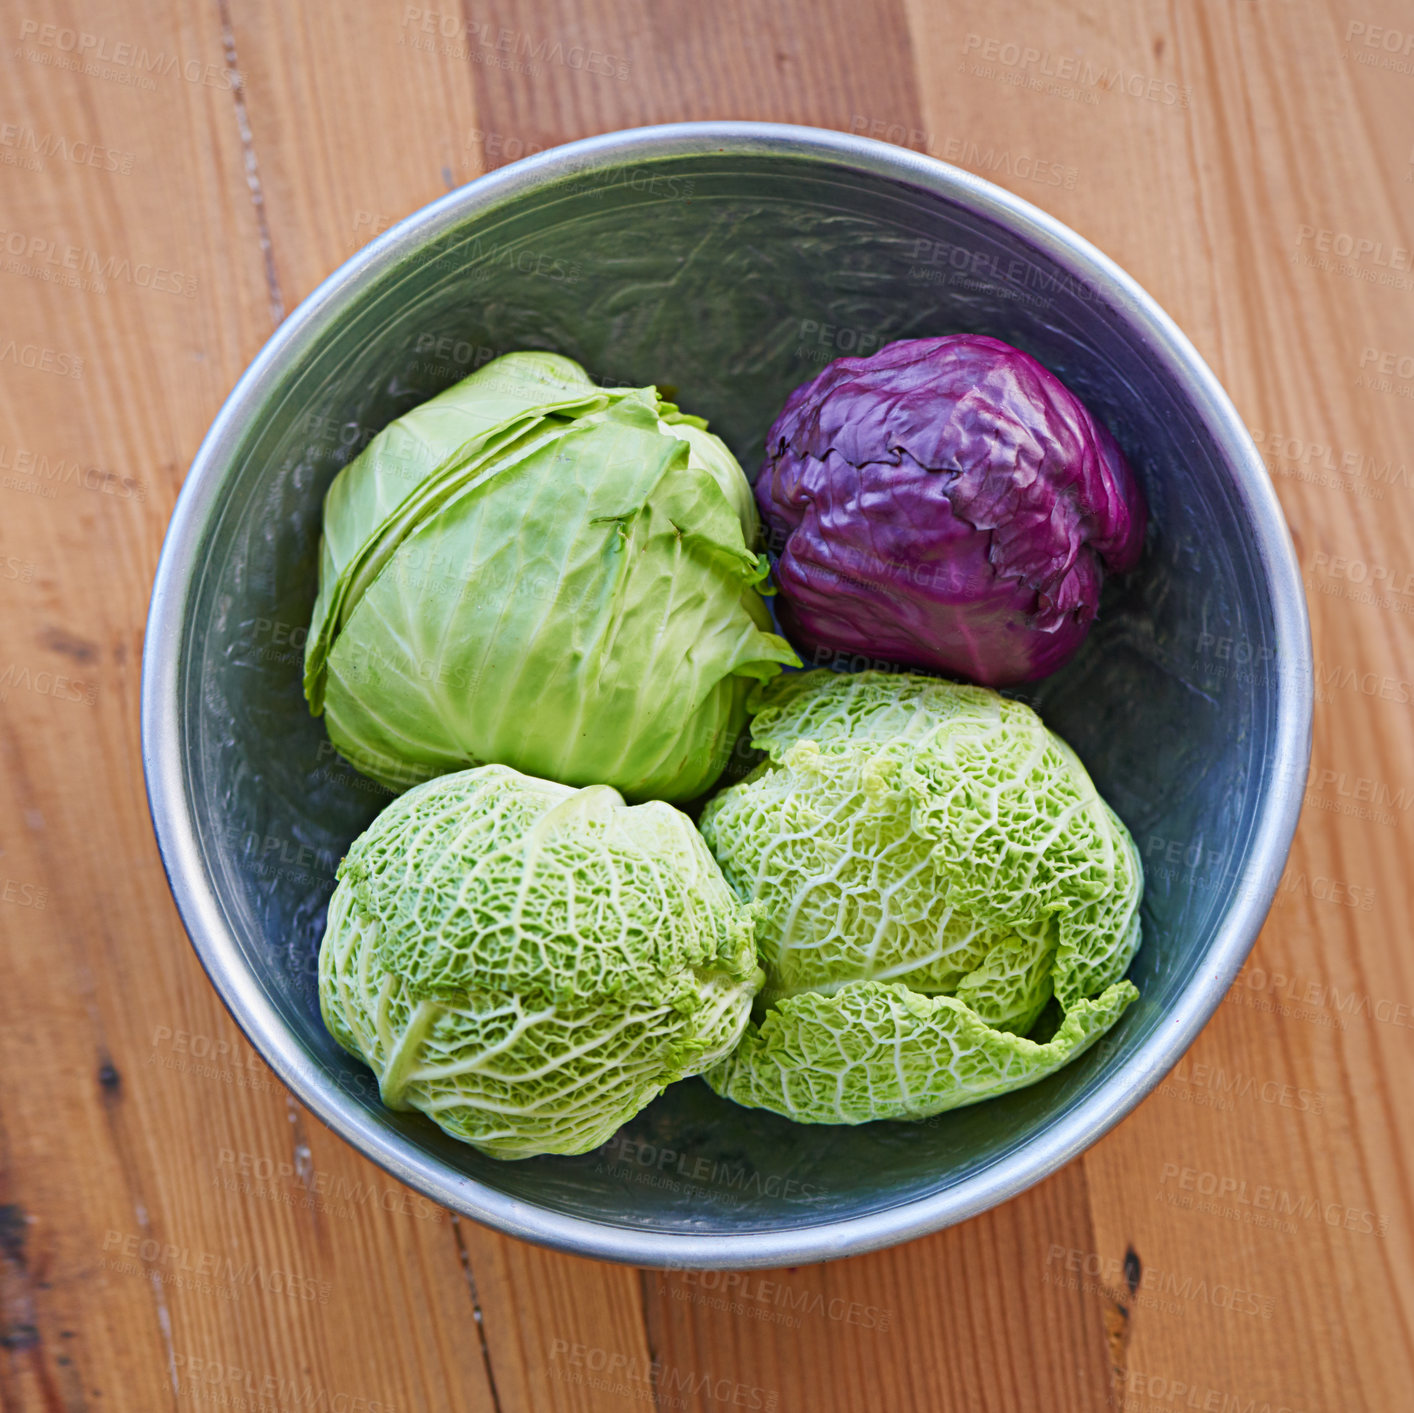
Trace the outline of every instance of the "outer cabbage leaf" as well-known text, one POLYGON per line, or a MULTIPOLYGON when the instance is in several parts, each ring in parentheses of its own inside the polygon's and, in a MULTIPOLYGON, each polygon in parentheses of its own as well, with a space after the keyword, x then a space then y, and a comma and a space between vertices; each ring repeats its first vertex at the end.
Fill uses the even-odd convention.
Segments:
POLYGON ((755 548, 760 538, 760 521, 752 489, 741 468, 724 443, 707 429, 703 420, 678 414, 663 419, 662 428, 687 441, 690 448, 690 461, 699 464, 713 476, 741 523, 745 545, 755 548))
POLYGON ((428 782, 395 800, 354 844, 342 865, 320 954, 320 1000, 326 1026, 338 1042, 373 1068, 388 1106, 423 1110, 450 1134, 502 1158, 587 1151, 601 1143, 672 1081, 701 1071, 737 1043, 761 978, 752 938, 753 909, 738 904, 688 818, 662 802, 630 807, 607 786, 576 790, 490 765, 428 782))
POLYGON ((1138 993, 1131 983, 1120 980, 1094 999, 1076 1002, 1053 1035, 1043 1043, 988 1027, 964 1002, 950 996, 924 996, 899 983, 858 982, 828 996, 809 992, 784 1000, 751 1025, 739 1046, 704 1077, 717 1092, 743 1105, 770 1109, 800 1122, 854 1124, 883 1119, 921 1119, 1037 1082, 1077 1057, 1116 1020, 1138 993))
POLYGON ((374 559, 381 545, 387 551, 390 523, 413 524, 415 511, 487 461, 493 453, 529 436, 549 419, 559 422, 603 406, 632 390, 609 393, 597 387, 574 361, 549 353, 524 351, 499 358, 390 423, 335 478, 325 496, 318 594, 306 643, 306 692, 316 710, 322 703, 323 667, 331 641, 343 627, 360 590, 353 583, 361 570, 366 577, 387 560, 374 559))

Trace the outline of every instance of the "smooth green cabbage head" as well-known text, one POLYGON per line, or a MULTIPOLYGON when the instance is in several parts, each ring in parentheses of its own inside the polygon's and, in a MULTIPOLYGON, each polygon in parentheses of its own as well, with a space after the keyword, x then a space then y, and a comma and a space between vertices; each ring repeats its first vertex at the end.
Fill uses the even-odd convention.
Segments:
POLYGON ((339 1044, 372 1067, 389 1108, 421 1110, 450 1134, 497 1158, 583 1153, 599 1145, 673 1081, 698 1073, 730 1050, 740 1037, 761 979, 753 941, 754 910, 736 900, 689 818, 665 802, 629 806, 608 786, 577 789, 488 765, 423 784, 392 802, 354 843, 340 867, 319 957, 319 1001, 326 1026, 339 1044))
POLYGON ((355 767, 395 790, 469 765, 496 763, 573 784, 609 783, 632 799, 690 800, 716 781, 743 725, 749 688, 799 660, 772 626, 760 590, 767 563, 753 551, 759 525, 747 478, 723 443, 650 389, 601 389, 573 361, 547 352, 505 354, 389 425, 334 480, 325 500, 318 594, 306 643, 304 687, 312 712, 324 715, 331 741, 355 767))
POLYGON ((1071 749, 1029 708, 989 690, 905 674, 812 672, 787 675, 758 692, 751 740, 770 757, 740 783, 715 796, 702 815, 702 832, 737 895, 764 907, 755 932, 767 979, 754 1020, 740 1046, 705 1077, 721 1095, 807 1123, 922 1118, 1035 1082, 1075 1057, 1116 1020, 1138 991, 1122 977, 1138 945, 1142 871, 1134 843, 1071 749))

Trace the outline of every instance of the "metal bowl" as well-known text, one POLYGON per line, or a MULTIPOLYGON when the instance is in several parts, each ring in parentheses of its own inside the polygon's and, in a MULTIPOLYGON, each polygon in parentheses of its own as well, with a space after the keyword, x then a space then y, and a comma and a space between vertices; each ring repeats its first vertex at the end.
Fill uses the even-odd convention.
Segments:
POLYGON ((877 1248, 974 1216, 1037 1182, 1104 1134, 1162 1078, 1213 1013, 1249 951, 1273 897, 1295 827, 1308 763, 1312 698, 1309 637, 1300 577, 1282 515, 1257 451, 1212 373, 1170 319, 1108 258, 1043 212, 987 182, 906 150, 833 132, 762 124, 704 122, 616 133, 545 152, 481 178, 401 222, 333 274, 283 324, 235 388, 200 448, 177 505, 156 576, 143 665, 142 746, 157 837, 180 911, 206 971, 247 1036, 289 1089, 327 1124, 396 1177, 444 1205, 517 1236, 587 1255, 661 1266, 736 1267, 793 1265, 877 1248), (587 1156, 498 1163, 446 1137, 425 1118, 383 1110, 372 1077, 329 1039, 318 1016, 314 960, 338 858, 389 797, 341 763, 300 694, 301 643, 314 596, 322 494, 335 472, 385 423, 499 353, 529 346, 563 351, 606 382, 663 385, 712 424, 753 472, 767 427, 789 391, 837 355, 866 353, 895 338, 955 331, 995 334, 1036 355, 1108 422, 1142 478, 1154 522, 1142 568, 1111 588, 1082 654, 1029 698, 1079 753, 1136 838, 1147 868, 1143 946, 1130 972, 1143 997, 1099 1046, 1042 1084, 925 1122, 806 1127, 717 1099, 698 1079, 675 1085, 601 1149, 587 1156))

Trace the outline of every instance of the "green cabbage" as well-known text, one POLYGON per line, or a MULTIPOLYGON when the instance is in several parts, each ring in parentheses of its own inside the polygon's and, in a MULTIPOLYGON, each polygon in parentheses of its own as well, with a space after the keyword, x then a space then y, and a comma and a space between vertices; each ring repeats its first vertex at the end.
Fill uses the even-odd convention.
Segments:
POLYGON ((599 1145, 673 1081, 700 1072, 737 1043, 761 979, 753 939, 753 909, 737 902, 689 818, 664 802, 630 806, 610 787, 573 788, 487 765, 422 784, 393 801, 353 845, 340 867, 319 957, 319 993, 325 1025, 340 1045, 373 1068, 388 1107, 421 1110, 450 1134, 498 1158, 583 1153, 599 1145))
POLYGON ((990 691, 907 674, 811 672, 791 675, 757 690, 751 738, 769 760, 711 801, 702 815, 703 834, 738 897, 763 906, 755 931, 766 976, 759 1013, 738 1048, 705 1077, 717 1091, 745 1105, 769 1108, 801 1121, 855 1123, 884 1118, 920 1118, 1034 1082, 1077 1056, 1138 994, 1122 977, 1139 943, 1140 861, 1128 832, 1096 790, 1076 755, 1026 706, 990 691))
POLYGON ((354 766, 393 789, 490 761, 571 784, 609 783, 632 799, 690 800, 716 780, 743 724, 749 688, 799 659, 771 627, 760 589, 767 565, 752 549, 759 528, 749 485, 728 449, 698 420, 659 400, 654 389, 601 389, 572 361, 546 352, 505 355, 389 425, 333 482, 325 501, 318 595, 306 644, 304 688, 313 712, 324 715, 330 739, 354 766))

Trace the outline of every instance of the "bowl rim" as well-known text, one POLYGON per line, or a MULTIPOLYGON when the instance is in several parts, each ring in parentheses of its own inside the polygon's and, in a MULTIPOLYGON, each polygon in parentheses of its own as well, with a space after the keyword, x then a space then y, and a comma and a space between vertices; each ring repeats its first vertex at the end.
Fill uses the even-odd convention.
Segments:
POLYGON ((321 282, 277 328, 225 400, 191 463, 162 546, 146 625, 141 688, 142 756, 155 835, 176 905, 201 964, 237 1025, 287 1088, 326 1125, 404 1184, 448 1208, 513 1236, 578 1255, 655 1267, 709 1269, 787 1266, 859 1254, 914 1238, 978 1215, 1038 1183, 1105 1134, 1146 1096, 1195 1039, 1240 971, 1273 901, 1299 818, 1310 755, 1313 687, 1308 617, 1298 562, 1277 496, 1247 428, 1211 370, 1176 324, 1134 280, 1100 250, 1045 211, 981 178, 924 154, 852 133, 767 122, 714 121, 665 124, 605 133, 539 152, 479 177, 413 213, 375 239, 321 282), (200 538, 220 504, 221 481, 250 417, 287 368, 320 340, 346 297, 467 217, 514 199, 578 163, 599 161, 616 166, 667 158, 708 154, 793 157, 906 183, 1014 229, 1097 294, 1120 306, 1155 358, 1185 390, 1219 447, 1253 528, 1270 601, 1279 663, 1267 799, 1253 829, 1250 860, 1209 950, 1159 1030, 1090 1094, 1039 1133, 986 1167, 937 1192, 877 1211, 796 1226, 722 1234, 680 1233, 610 1224, 537 1206, 455 1172, 370 1119, 334 1076, 319 1067, 287 1029, 261 981, 248 967, 206 870, 187 794, 181 726, 182 624, 201 571, 200 538))

